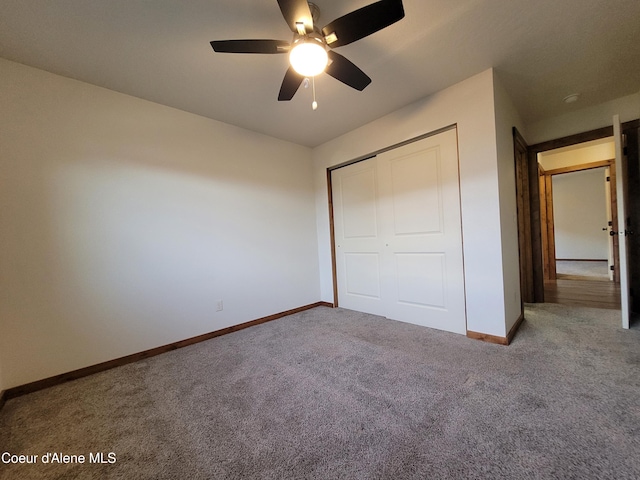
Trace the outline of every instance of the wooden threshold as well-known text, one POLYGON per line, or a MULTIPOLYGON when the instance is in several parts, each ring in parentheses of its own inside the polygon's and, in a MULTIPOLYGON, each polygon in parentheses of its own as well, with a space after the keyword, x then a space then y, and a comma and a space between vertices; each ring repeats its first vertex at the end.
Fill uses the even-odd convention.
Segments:
POLYGON ((583 281, 606 282, 610 282, 609 277, 597 277, 585 275, 581 275, 563 274, 558 273, 556 276, 556 280, 579 280, 583 281))
POLYGON ((97 373, 148 358, 194 344, 278 319, 290 315, 321 306, 333 308, 333 304, 326 302, 318 302, 257 319, 176 342, 119 358, 65 373, 43 379, 7 389, 0 394, 0 410, 7 400, 97 373))

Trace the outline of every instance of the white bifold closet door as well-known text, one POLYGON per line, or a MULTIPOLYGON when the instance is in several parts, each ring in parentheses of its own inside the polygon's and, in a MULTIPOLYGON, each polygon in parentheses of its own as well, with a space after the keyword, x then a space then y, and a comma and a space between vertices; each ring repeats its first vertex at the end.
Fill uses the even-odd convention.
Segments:
POLYGON ((451 130, 390 150, 368 159, 332 171, 333 206, 338 296, 338 306, 433 328, 464 334, 466 330, 461 222, 456 129, 451 130))

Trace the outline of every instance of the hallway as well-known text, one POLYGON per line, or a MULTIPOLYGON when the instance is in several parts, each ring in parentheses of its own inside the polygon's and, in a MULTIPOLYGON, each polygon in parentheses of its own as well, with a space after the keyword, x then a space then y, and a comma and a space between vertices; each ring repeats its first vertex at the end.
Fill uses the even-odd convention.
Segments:
POLYGON ((620 309, 620 285, 613 282, 607 281, 578 280, 573 279, 560 278, 554 281, 545 281, 544 286, 545 303, 557 303, 566 305, 577 306, 612 309, 620 309))

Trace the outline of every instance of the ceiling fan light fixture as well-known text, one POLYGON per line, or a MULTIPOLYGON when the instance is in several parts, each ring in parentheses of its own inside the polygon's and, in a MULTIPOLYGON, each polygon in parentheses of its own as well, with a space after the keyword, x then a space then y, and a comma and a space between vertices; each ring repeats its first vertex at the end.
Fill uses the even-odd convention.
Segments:
POLYGON ((328 63, 328 55, 325 46, 319 41, 313 38, 308 37, 295 43, 291 49, 289 56, 290 64, 296 72, 305 77, 313 77, 323 72, 328 63))
MULTIPOLYGON (((402 0, 379 0, 337 18, 322 28, 317 25, 320 15, 320 8, 309 0, 277 0, 282 15, 293 35, 292 42, 264 39, 217 40, 210 42, 215 52, 251 54, 280 54, 288 52, 290 64, 285 73, 278 96, 278 101, 288 101, 292 99, 299 87, 307 79, 312 79, 323 72, 351 88, 361 91, 371 83, 371 79, 359 68, 349 60, 332 49, 355 42, 379 31, 401 20, 405 15, 402 0)), ((314 93, 313 109, 318 108, 314 93)))
POLYGON ((330 45, 338 40, 338 38, 335 32, 334 32, 325 36, 325 41, 330 45))

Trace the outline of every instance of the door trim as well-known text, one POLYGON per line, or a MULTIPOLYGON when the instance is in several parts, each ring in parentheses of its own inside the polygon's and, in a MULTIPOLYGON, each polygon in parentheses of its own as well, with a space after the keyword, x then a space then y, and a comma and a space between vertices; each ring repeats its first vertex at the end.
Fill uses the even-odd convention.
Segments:
POLYGON ((455 123, 450 125, 412 138, 369 153, 327 168, 329 173, 340 168, 372 158, 380 154, 396 148, 416 142, 426 138, 431 137, 458 127, 456 123, 455 123))
POLYGON ((335 227, 333 209, 332 171, 334 170, 327 168, 327 174, 328 201, 329 215, 329 225, 330 237, 331 259, 332 277, 333 289, 333 307, 338 308, 338 296, 337 273, 335 238, 335 227))
POLYGON ((521 312, 524 312, 524 303, 533 302, 535 297, 535 284, 533 280, 533 245, 531 231, 532 220, 531 215, 530 173, 528 171, 528 159, 527 155, 528 145, 515 126, 512 130, 513 135, 515 170, 517 213, 519 259, 521 300, 521 312))
MULTIPOLYGON (((552 176, 600 168, 610 168, 609 178, 610 202, 612 224, 611 229, 617 232, 617 199, 616 188, 615 159, 609 159, 600 161, 548 170, 539 167, 540 175, 540 180, 539 184, 541 189, 540 199, 541 209, 541 227, 543 259, 544 280, 557 280, 555 244, 555 225, 553 215, 554 205, 552 183, 552 176)), ((613 236, 613 249, 614 265, 619 265, 618 240, 617 236, 613 236)), ((619 284, 619 268, 614 268, 614 282, 619 284)))
MULTIPOLYGON (((612 136, 613 136, 613 125, 601 128, 563 137, 529 146, 528 151, 529 170, 535 168, 537 173, 537 154, 545 151, 577 144, 612 136)), ((535 248, 532 250, 533 260, 533 278, 536 295, 534 301, 538 303, 544 302, 544 283, 542 263, 542 248, 535 248)), ((531 183, 530 195, 531 215, 531 219, 540 219, 541 208, 539 196, 539 186, 537 181, 531 183)), ((531 225, 531 241, 533 246, 540 245, 541 239, 541 225, 539 221, 533 221, 531 225)), ((640 124, 640 120, 636 119, 622 124, 622 132, 634 128, 639 128, 640 124)))

